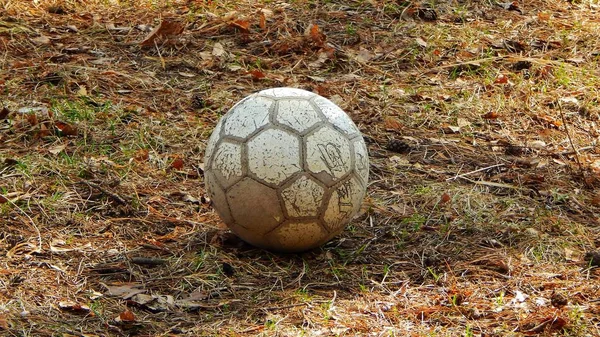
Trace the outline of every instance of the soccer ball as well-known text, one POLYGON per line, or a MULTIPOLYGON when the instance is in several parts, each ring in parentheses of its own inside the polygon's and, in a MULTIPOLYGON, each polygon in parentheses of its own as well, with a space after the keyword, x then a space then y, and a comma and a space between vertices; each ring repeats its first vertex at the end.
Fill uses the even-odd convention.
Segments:
POLYGON ((369 169, 369 160, 366 146, 358 129, 346 113, 332 102, 314 93, 294 88, 272 88, 250 95, 239 102, 222 117, 216 126, 208 142, 205 153, 205 185, 214 208, 231 230, 246 242, 270 250, 285 252, 298 252, 318 247, 340 233, 358 211, 366 192, 369 169))

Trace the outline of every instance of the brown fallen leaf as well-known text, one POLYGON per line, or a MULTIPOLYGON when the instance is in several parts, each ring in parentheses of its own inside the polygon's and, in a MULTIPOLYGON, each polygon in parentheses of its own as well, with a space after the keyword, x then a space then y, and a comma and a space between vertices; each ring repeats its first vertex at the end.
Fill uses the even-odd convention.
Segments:
POLYGON ((141 162, 144 161, 148 161, 149 157, 149 150, 147 149, 140 149, 136 151, 133 158, 137 161, 141 162))
POLYGON ((266 17, 264 12, 262 11, 260 11, 259 14, 259 27, 263 30, 267 29, 266 28, 266 17))
POLYGON ((388 116, 389 117, 385 117, 384 121, 384 125, 386 129, 391 130, 397 130, 402 129, 404 125, 400 122, 397 118, 388 116))
POLYGON ((495 79, 494 83, 497 84, 504 84, 508 83, 508 78, 507 76, 503 74, 499 74, 497 78, 495 79))
POLYGON ((88 305, 77 303, 79 302, 67 301, 62 301, 58 303, 59 308, 63 310, 66 310, 79 313, 88 314, 92 314, 91 310, 90 309, 88 305))
POLYGON ((496 119, 500 116, 499 115, 496 111, 490 111, 481 116, 483 117, 481 118, 488 119, 496 119))
POLYGON ((55 125, 62 135, 67 136, 76 136, 78 135, 78 131, 76 127, 66 123, 59 121, 55 121, 55 125))
POLYGON ((142 46, 151 46, 157 38, 161 38, 168 37, 181 34, 184 30, 184 26, 180 23, 176 21, 162 20, 160 24, 152 30, 140 44, 142 46))
POLYGON ((326 38, 325 34, 321 32, 319 26, 316 24, 311 24, 308 28, 305 34, 306 36, 310 38, 315 45, 319 46, 323 46, 326 39, 326 38))
POLYGON ((6 119, 10 113, 10 111, 7 107, 3 107, 0 111, 0 119, 6 119))
POLYGON ((127 311, 122 312, 119 314, 119 318, 124 322, 133 322, 137 319, 136 318, 133 312, 129 310, 125 310, 127 311))
POLYGON ((9 323, 7 319, 4 315, 5 314, 0 314, 0 331, 8 331, 10 327, 9 323))
POLYGON ((26 115, 26 118, 30 125, 33 126, 37 125, 38 124, 38 120, 36 114, 32 113, 30 113, 26 115))
POLYGON ((230 25, 238 29, 243 33, 249 33, 250 22, 248 20, 238 19, 231 22, 230 25))
POLYGON ((182 169, 184 165, 184 161, 180 158, 175 158, 171 164, 171 167, 177 170, 181 170, 182 169))
POLYGON ((142 284, 136 283, 121 283, 123 284, 112 285, 108 285, 102 284, 107 290, 107 295, 119 297, 124 299, 128 299, 138 294, 146 292, 148 290, 144 289, 142 284))
POLYGON ((266 77, 265 73, 257 69, 254 69, 248 72, 248 74, 250 74, 254 80, 259 80, 266 77))

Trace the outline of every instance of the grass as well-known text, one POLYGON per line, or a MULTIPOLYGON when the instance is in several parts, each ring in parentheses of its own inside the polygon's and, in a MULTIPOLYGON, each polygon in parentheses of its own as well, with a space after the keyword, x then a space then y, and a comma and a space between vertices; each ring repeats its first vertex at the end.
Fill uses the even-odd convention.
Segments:
POLYGON ((9 108, 9 118, 0 121, 0 255, 0 334, 15 336, 108 335, 339 336, 438 336, 523 335, 598 336, 598 270, 584 260, 585 253, 598 250, 598 185, 596 131, 599 111, 596 3, 586 1, 569 3, 548 0, 517 4, 524 12, 503 9, 492 2, 291 2, 288 6, 273 2, 124 2, 88 1, 85 6, 72 1, 30 3, 0 0, 0 106, 9 108), (253 248, 229 233, 205 199, 201 164, 206 141, 217 120, 237 101, 258 89, 279 86, 301 87, 338 100, 366 136, 371 159, 371 181, 363 209, 343 234, 316 250, 296 255, 279 255, 253 248), (147 34, 136 26, 153 25, 170 16, 186 24, 183 33, 144 49, 139 44, 147 34), (161 311, 129 294, 111 295, 106 287, 140 285, 146 295, 169 295, 175 302, 161 311), (316 23, 337 52, 335 58, 316 63, 321 49, 303 35, 307 24, 316 23), (236 19, 250 21, 250 32, 245 36, 225 19, 235 9, 236 19), (67 300, 89 305, 91 313, 61 309, 57 303, 67 300), (406 142, 408 150, 397 154, 387 148, 391 139, 406 142), (559 308, 550 303, 554 292, 566 293, 568 304, 559 308), (125 324, 115 319, 129 309, 136 315, 135 323, 125 324), (439 15, 434 23, 418 17, 427 6, 439 15), (256 13, 262 8, 271 11, 262 31, 256 13), (212 52, 216 41, 223 45, 227 56, 215 57, 212 52), (267 76, 257 81, 245 72, 258 69, 267 76), (363 48, 373 55, 366 61, 355 58, 363 48), (162 264, 140 264, 138 258, 168 261, 162 264), (565 325, 543 323, 552 316, 565 325), (175 158, 183 159, 182 168, 173 168, 175 158), (23 114, 19 108, 45 107, 23 114), (78 130, 72 135, 59 121, 78 130), (63 28, 73 24, 78 32, 63 28), (565 121, 573 142, 566 136, 565 121))

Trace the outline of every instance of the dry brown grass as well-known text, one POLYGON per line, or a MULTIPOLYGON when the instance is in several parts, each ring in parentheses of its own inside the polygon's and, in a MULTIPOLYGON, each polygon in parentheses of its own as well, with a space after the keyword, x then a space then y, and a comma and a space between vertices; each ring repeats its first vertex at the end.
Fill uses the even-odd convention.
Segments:
POLYGON ((490 1, 409 2, 379 1, 207 2, 35 1, 0 0, 0 104, 6 109, 0 123, 0 332, 1 336, 177 336, 516 336, 525 335, 600 336, 600 275, 588 259, 600 243, 598 224, 600 156, 596 147, 599 106, 599 7, 595 1, 537 0, 506 9, 490 1), (296 255, 279 255, 252 248, 228 233, 204 197, 201 166, 205 143, 219 116, 238 100, 261 88, 290 85, 312 90, 340 104, 361 128, 368 142, 371 159, 371 182, 363 210, 343 234, 319 249, 296 255), (161 19, 179 23, 183 31, 141 44, 161 19))

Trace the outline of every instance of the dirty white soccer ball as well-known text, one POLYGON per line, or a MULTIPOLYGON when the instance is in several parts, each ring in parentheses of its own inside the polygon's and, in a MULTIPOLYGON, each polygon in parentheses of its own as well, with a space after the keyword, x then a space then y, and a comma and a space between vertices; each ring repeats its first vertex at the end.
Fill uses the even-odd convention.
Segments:
POLYGON ((218 122, 208 142, 205 154, 205 184, 214 207, 224 221, 233 232, 250 244, 275 251, 298 252, 319 246, 341 232, 358 211, 366 192, 369 164, 367 149, 359 130, 346 113, 332 102, 314 93, 295 88, 272 88, 250 95, 239 102, 218 122))

